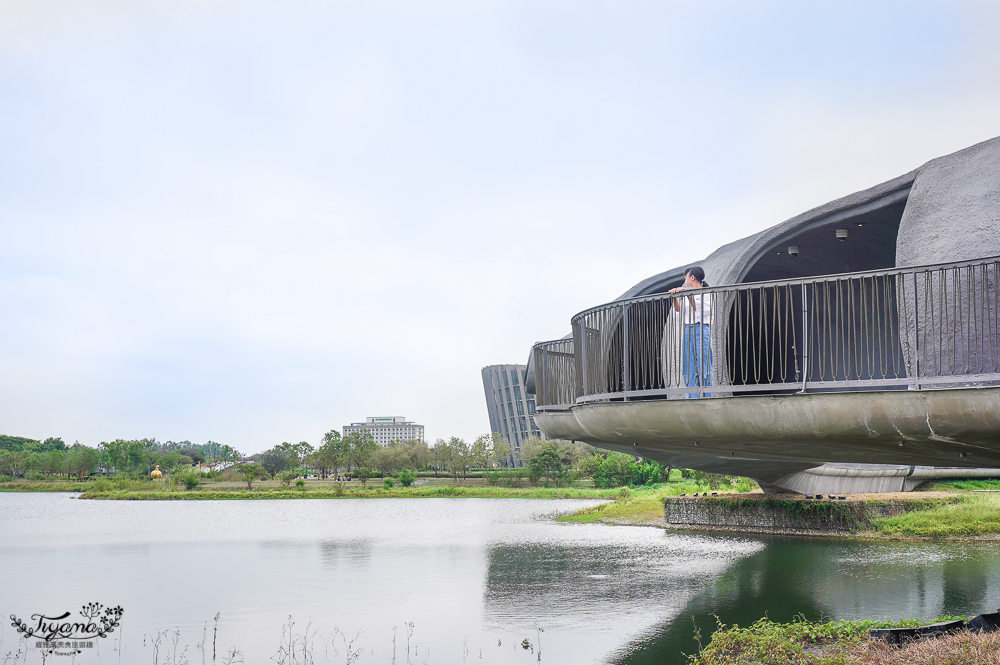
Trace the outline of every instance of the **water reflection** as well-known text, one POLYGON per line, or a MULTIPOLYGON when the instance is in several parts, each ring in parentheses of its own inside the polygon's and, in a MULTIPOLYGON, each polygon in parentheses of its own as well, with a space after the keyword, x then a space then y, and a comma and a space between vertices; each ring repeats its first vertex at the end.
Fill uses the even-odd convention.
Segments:
POLYGON ((761 538, 760 543, 767 545, 756 554, 736 562, 711 585, 691 598, 676 619, 667 620, 618 650, 609 660, 622 665, 686 662, 684 654, 697 652, 696 627, 705 641, 719 622, 746 626, 765 616, 777 621, 788 621, 799 615, 809 620, 932 617, 944 614, 975 614, 993 609, 1000 601, 1000 553, 992 546, 973 543, 868 543, 841 540, 776 538, 761 538))
POLYGON ((574 627, 600 630, 609 617, 632 617, 637 629, 647 622, 675 613, 685 600, 697 593, 739 558, 753 553, 763 545, 738 539, 681 536, 660 539, 653 550, 647 542, 640 546, 627 542, 589 546, 575 543, 570 545, 544 543, 496 545, 489 550, 483 602, 485 619, 497 626, 521 622, 530 617, 552 628, 574 627))

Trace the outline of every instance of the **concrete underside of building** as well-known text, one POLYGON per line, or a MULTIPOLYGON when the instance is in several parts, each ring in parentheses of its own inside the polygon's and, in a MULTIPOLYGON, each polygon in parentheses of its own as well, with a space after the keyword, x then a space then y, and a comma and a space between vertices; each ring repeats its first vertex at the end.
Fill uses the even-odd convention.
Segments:
MULTIPOLYGON (((939 386, 928 389, 794 394, 752 395, 685 400, 682 396, 601 401, 585 400, 561 411, 539 403, 536 421, 547 437, 582 440, 603 448, 635 454, 676 466, 755 478, 766 490, 826 493, 858 491, 900 491, 933 477, 1000 476, 1000 401, 1000 387, 955 388, 939 386)), ((702 261, 679 266, 649 278, 629 289, 619 300, 664 293, 681 284, 687 267, 701 265, 712 284, 737 284, 972 260, 1000 255, 1000 137, 931 161, 900 177, 815 208, 751 236, 723 246, 702 261), (832 242, 834 228, 849 230, 848 241, 832 242), (796 256, 788 253, 791 244, 798 249, 796 256)), ((980 342, 984 353, 1000 358, 1000 335, 980 342)), ((712 329, 713 346, 725 340, 727 321, 722 315, 712 329)), ((533 363, 529 358, 526 384, 533 392, 535 379, 533 363)), ((907 356, 901 362, 912 369, 913 359, 907 356)))
POLYGON ((579 441, 648 458, 678 467, 751 477, 768 490, 813 493, 903 491, 935 477, 991 477, 1000 474, 1000 446, 996 446, 1000 423, 1000 388, 965 388, 927 391, 844 392, 773 396, 743 396, 695 400, 659 400, 581 404, 567 411, 538 413, 536 420, 549 436, 579 441))

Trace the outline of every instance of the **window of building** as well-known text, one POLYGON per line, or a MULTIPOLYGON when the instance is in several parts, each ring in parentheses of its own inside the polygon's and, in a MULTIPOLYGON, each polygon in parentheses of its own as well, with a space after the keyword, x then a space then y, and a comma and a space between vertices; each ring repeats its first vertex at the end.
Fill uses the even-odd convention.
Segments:
POLYGON ((504 372, 502 372, 503 376, 503 380, 504 386, 509 386, 509 385, 506 373, 504 372))
POLYGON ((517 409, 518 415, 522 416, 526 414, 524 414, 524 408, 523 403, 522 401, 517 401, 516 403, 517 405, 517 409))
POLYGON ((517 400, 520 401, 521 399, 521 390, 519 386, 515 386, 514 389, 514 393, 517 400))
POLYGON ((528 402, 528 410, 529 414, 534 414, 535 412, 535 402, 533 399, 529 399, 528 402))
POLYGON ((519 424, 519 428, 522 433, 526 433, 527 432, 527 428, 526 421, 524 417, 522 417, 518 419, 519 424))
POLYGON ((506 400, 507 402, 511 402, 511 395, 510 390, 509 388, 505 388, 506 396, 506 400))
POLYGON ((519 385, 519 379, 518 372, 515 370, 510 370, 512 385, 519 385))

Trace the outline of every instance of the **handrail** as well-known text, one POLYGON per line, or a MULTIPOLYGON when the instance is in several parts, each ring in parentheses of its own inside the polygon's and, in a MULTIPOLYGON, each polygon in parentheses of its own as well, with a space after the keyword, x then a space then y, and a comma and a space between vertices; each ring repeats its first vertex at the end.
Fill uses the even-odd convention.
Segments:
POLYGON ((537 409, 567 409, 575 403, 580 394, 577 382, 576 364, 574 350, 574 341, 570 339, 560 339, 535 344, 533 348, 533 362, 535 370, 535 400, 537 409))
POLYGON ((816 391, 924 389, 963 385, 992 385, 1000 383, 1000 256, 976 260, 741 284, 635 297, 593 307, 572 317, 573 339, 542 342, 533 348, 539 408, 568 408, 574 404, 594 401, 722 396, 751 392, 772 394, 816 391))

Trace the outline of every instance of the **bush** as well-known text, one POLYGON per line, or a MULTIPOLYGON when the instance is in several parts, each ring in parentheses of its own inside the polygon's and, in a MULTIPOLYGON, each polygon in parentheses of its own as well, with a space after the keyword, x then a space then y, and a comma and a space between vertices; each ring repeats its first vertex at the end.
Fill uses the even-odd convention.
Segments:
POLYGON ((200 479, 193 473, 189 473, 182 478, 182 481, 185 486, 187 490, 192 490, 196 488, 200 483, 200 479))
POLYGON ((306 482, 303 478, 298 478, 295 483, 297 488, 300 492, 305 490, 306 482))
POLYGON ((486 478, 488 486, 495 486, 499 484, 500 480, 500 473, 495 471, 487 473, 486 478))
POLYGON ((394 482, 392 478, 385 478, 383 481, 383 488, 386 489, 392 489, 394 486, 394 482))
POLYGON ((345 483, 341 481, 334 481, 333 487, 335 496, 339 497, 344 495, 345 491, 345 483))
POLYGON ((525 474, 524 468, 509 468, 501 471, 500 474, 500 482, 507 488, 522 487, 525 474))
POLYGON ((281 484, 283 488, 289 488, 291 481, 298 476, 298 472, 293 470, 286 470, 278 473, 277 477, 281 484))
POLYGON ((595 486, 601 488, 611 488, 629 485, 632 479, 632 473, 635 460, 631 455, 619 452, 613 452, 602 461, 594 478, 595 486))
POLYGON ((411 469, 404 469, 399 473, 399 478, 400 482, 403 487, 410 487, 416 479, 416 472, 411 469))

